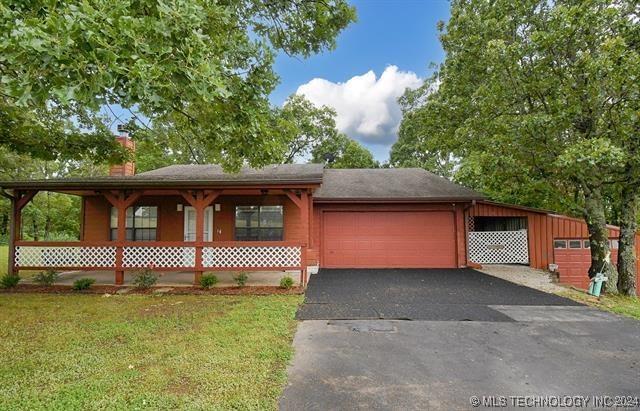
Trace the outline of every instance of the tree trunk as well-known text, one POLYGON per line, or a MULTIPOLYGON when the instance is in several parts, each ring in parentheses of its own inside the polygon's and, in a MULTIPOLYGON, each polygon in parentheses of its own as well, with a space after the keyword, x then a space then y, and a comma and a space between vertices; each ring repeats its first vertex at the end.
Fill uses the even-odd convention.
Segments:
POLYGON ((617 286, 618 276, 615 267, 606 258, 610 256, 610 252, 603 199, 601 189, 599 188, 594 188, 589 190, 585 190, 585 220, 587 224, 589 232, 591 259, 591 265, 588 273, 590 278, 593 278, 597 273, 602 272, 609 278, 606 284, 606 291, 610 293, 617 293, 617 286))
POLYGON ((623 187, 621 196, 622 200, 620 216, 620 228, 618 258, 617 266, 619 275, 617 285, 619 292, 625 295, 636 296, 636 277, 637 273, 636 248, 636 236, 638 217, 638 209, 640 201, 640 196, 632 185, 628 184, 623 187))

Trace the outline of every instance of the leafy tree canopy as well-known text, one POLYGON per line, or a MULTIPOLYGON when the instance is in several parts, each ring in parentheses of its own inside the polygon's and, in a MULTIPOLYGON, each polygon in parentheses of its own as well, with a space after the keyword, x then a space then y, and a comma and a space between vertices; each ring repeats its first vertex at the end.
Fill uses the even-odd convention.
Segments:
POLYGON ((375 159, 370 151, 356 141, 339 132, 335 137, 325 140, 312 150, 312 163, 323 163, 329 168, 377 168, 381 166, 375 159))
POLYGON ((596 188, 606 197, 626 162, 631 161, 629 143, 637 140, 638 109, 639 45, 638 5, 633 2, 610 0, 565 0, 550 2, 539 0, 509 1, 453 0, 450 22, 441 25, 441 38, 447 57, 432 78, 420 89, 407 92, 401 100, 404 114, 398 143, 392 149, 391 162, 395 165, 419 165, 481 190, 494 199, 582 214, 582 198, 586 191, 596 188))
MULTIPOLYGON (((119 106, 132 111, 142 128, 158 130, 160 140, 171 133, 188 146, 195 143, 217 153, 225 166, 233 168, 246 161, 254 165, 264 164, 284 146, 267 99, 277 82, 272 66, 276 51, 304 57, 335 45, 336 36, 355 18, 355 10, 344 0, 313 1, 309 0, 236 0, 212 2, 198 0, 140 1, 101 0, 56 2, 40 1, 9 1, 0 3, 0 145, 44 159, 67 158, 118 161, 126 155, 114 142, 102 108, 119 106)), ((192 152, 191 161, 198 161, 197 152, 192 152)))

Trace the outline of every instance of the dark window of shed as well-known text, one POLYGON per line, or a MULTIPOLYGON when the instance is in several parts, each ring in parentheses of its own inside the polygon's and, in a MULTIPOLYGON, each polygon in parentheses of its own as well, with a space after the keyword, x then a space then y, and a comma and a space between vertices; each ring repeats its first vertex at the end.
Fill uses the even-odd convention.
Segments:
POLYGON ((473 231, 480 231, 484 232, 493 231, 517 231, 527 229, 527 217, 486 217, 478 216, 474 217, 473 226, 473 231))
POLYGON ((557 249, 566 249, 567 247, 567 241, 565 240, 554 240, 554 248, 557 249))
POLYGON ((569 243, 569 248, 572 249, 578 249, 582 248, 582 241, 580 240, 570 240, 569 243))

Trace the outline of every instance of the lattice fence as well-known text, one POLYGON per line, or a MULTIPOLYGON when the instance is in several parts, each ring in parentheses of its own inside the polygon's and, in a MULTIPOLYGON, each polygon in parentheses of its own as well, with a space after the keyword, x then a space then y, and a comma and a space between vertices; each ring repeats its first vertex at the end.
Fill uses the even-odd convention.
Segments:
POLYGON ((177 246, 171 247, 169 246, 163 247, 130 246, 123 249, 123 268, 142 268, 152 266, 158 268, 193 268, 195 265, 195 247, 181 247, 177 246))
POLYGON ((474 262, 481 264, 529 264, 527 230, 521 230, 519 231, 502 231, 480 232, 469 232, 469 259, 474 262))
POLYGON ((240 267, 299 267, 301 264, 301 247, 275 246, 249 246, 245 247, 203 247, 203 266, 206 268, 222 268, 227 267, 231 268, 240 267))
POLYGON ((115 263, 116 247, 102 246, 91 247, 85 246, 16 246, 15 251, 15 263, 16 267, 47 267, 54 268, 58 267, 71 268, 108 268, 115 267, 115 263))

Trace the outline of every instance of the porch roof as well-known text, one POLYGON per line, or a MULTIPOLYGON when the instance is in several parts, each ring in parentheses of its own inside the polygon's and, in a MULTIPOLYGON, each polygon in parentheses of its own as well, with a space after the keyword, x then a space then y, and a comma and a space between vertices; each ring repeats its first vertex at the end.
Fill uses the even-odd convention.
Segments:
POLYGON ((100 189, 145 188, 149 187, 158 188, 191 188, 214 185, 222 186, 273 185, 295 185, 306 184, 317 185, 321 184, 323 175, 323 166, 319 164, 284 164, 282 165, 272 165, 259 169, 244 167, 237 173, 226 173, 219 165, 174 165, 130 176, 110 176, 61 178, 34 180, 24 180, 0 181, 0 188, 9 189, 100 189))

